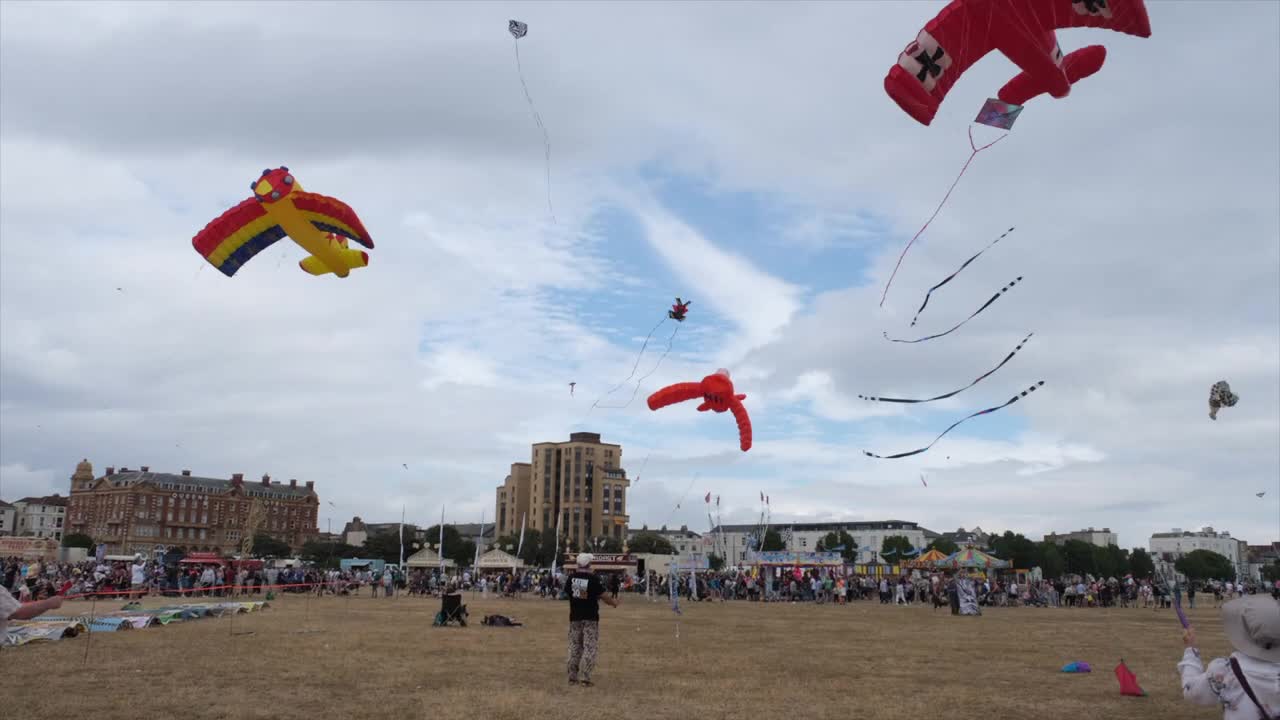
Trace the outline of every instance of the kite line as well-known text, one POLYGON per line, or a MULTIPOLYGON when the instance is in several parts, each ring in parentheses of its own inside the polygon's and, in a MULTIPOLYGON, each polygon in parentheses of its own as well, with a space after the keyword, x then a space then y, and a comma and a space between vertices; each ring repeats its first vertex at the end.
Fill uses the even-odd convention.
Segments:
POLYGON ((1023 276, 1019 276, 994 294, 989 300, 976 310, 968 317, 950 329, 944 332, 912 340, 907 340, 890 338, 886 331, 883 334, 886 340, 899 343, 918 343, 927 340, 934 339, 948 335, 961 327, 978 315, 991 305, 1021 280, 1023 276))
POLYGON ((1012 232, 1016 228, 1011 228, 986 246, 967 260, 955 271, 927 291, 924 299, 909 326, 915 326, 919 316, 928 304, 932 292, 940 288, 948 283, 953 279, 971 263, 987 250, 1012 232))
POLYGON ((534 119, 543 136, 546 179, 546 190, 548 207, 553 223, 557 223, 552 202, 550 165, 551 159, 551 147, 547 130, 529 92, 523 72, 519 49, 519 40, 527 35, 528 29, 527 24, 513 19, 509 21, 509 31, 513 38, 513 45, 519 78, 527 102, 534 119))
POLYGON ((874 458, 883 459, 896 459, 915 455, 927 451, 953 429, 968 420, 979 416, 995 412, 1012 404, 1034 392, 1039 387, 1045 384, 1045 381, 1039 381, 1028 389, 1013 397, 1003 404, 976 412, 955 422, 945 430, 926 446, 918 449, 887 456, 878 455, 864 450, 864 455, 874 458))
POLYGON ((666 322, 668 318, 664 316, 648 333, 637 356, 631 372, 625 379, 617 384, 603 395, 598 398, 588 410, 588 415, 599 405, 601 401, 626 384, 633 378, 643 357, 644 352, 654 333, 666 322))
MULTIPOLYGON (((624 405, 596 405, 604 409, 623 409, 629 406, 634 400, 637 395, 640 388, 645 380, 653 374, 654 374, 671 351, 674 339, 679 329, 680 325, 677 324, 669 337, 667 345, 665 350, 656 363, 647 373, 643 375, 636 381, 636 385, 630 398, 624 405)), ((645 349, 641 348, 641 358, 645 349)), ((637 357, 637 366, 639 361, 637 357)))
POLYGON ((925 403, 952 397, 972 387, 991 375, 1008 363, 1033 335, 1035 333, 1030 333, 996 366, 980 376, 969 384, 959 389, 937 396, 925 399, 911 399, 893 398, 858 395, 859 398, 871 401, 912 404, 919 403, 925 403))
POLYGON ((889 288, 908 250, 937 216, 971 163, 979 152, 992 146, 1007 137, 1008 133, 987 144, 978 148, 974 142, 972 132, 972 126, 967 130, 972 153, 966 161, 945 195, 933 213, 907 244, 904 248, 884 289, 879 305, 882 308, 889 288))

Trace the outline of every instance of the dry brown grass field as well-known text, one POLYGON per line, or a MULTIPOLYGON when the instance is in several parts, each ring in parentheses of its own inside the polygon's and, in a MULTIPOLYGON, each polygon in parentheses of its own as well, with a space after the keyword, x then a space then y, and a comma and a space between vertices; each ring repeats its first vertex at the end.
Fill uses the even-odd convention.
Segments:
MULTIPOLYGON (((1221 711, 1182 702, 1174 667, 1181 653, 1180 629, 1171 611, 995 608, 978 617, 958 617, 923 606, 899 608, 866 601, 845 606, 803 604, 685 603, 680 618, 666 604, 627 594, 618 610, 602 606, 601 653, 593 688, 568 686, 565 671, 568 603, 536 599, 484 600, 468 595, 469 627, 432 628, 439 600, 402 597, 392 599, 283 597, 265 611, 225 618, 183 622, 143 630, 94 634, 86 663, 87 635, 0 652, 0 716, 19 718, 184 718, 270 718, 274 719, 395 718, 573 719, 606 717, 687 720, 711 718, 969 719, 1104 720, 1221 718, 1221 711), (1121 697, 1112 669, 1122 656, 1150 696, 1121 697), (504 613, 527 624, 519 629, 479 626, 482 615, 504 613), (1076 659, 1093 664, 1093 674, 1063 675, 1061 666, 1076 659)), ((1208 658, 1228 651, 1216 609, 1189 610, 1208 658)), ((63 607, 69 613, 88 613, 88 604, 76 600, 63 607)))

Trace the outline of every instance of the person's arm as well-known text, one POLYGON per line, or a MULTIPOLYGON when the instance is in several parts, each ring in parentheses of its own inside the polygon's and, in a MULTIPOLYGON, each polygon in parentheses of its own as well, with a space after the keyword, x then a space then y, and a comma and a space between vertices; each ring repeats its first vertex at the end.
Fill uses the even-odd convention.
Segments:
POLYGON ((1199 705, 1213 706, 1221 702, 1220 693, 1224 685, 1226 664, 1221 658, 1212 660, 1207 670, 1203 667, 1199 652, 1196 646, 1196 634, 1193 627, 1188 627, 1183 634, 1185 648, 1183 657, 1177 666, 1180 674, 1184 699, 1199 705))
POLYGON ((34 618, 50 610, 61 607, 63 598, 56 596, 44 600, 23 604, 8 617, 12 620, 24 620, 34 618))
POLYGON ((605 593, 601 595, 601 600, 610 606, 616 608, 619 606, 619 603, 616 595, 612 593, 605 593))

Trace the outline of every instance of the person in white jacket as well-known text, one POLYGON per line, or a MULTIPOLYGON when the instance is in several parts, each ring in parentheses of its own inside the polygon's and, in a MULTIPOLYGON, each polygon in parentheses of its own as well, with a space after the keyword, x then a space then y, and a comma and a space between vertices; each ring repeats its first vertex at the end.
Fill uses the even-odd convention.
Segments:
POLYGON ((1223 705, 1225 720, 1280 720, 1280 602, 1267 595, 1245 595, 1222 607, 1223 630, 1235 651, 1227 658, 1214 658, 1205 669, 1202 663, 1193 626, 1184 630, 1184 655, 1178 666, 1185 699, 1201 705, 1223 705))

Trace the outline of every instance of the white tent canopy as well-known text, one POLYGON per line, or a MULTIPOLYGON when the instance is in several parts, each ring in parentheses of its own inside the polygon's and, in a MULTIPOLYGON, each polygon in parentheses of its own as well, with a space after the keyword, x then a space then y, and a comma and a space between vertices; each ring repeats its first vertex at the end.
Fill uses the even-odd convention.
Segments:
POLYGON ((498 548, 494 548, 480 557, 477 566, 481 569, 518 569, 524 567, 525 563, 518 558, 498 548))
MULTIPOLYGON (((405 566, 412 568, 416 567, 423 568, 437 568, 441 566, 441 559, 438 553, 429 548, 423 548, 405 560, 405 566)), ((446 558, 443 562, 446 567, 455 567, 455 562, 446 558)))

